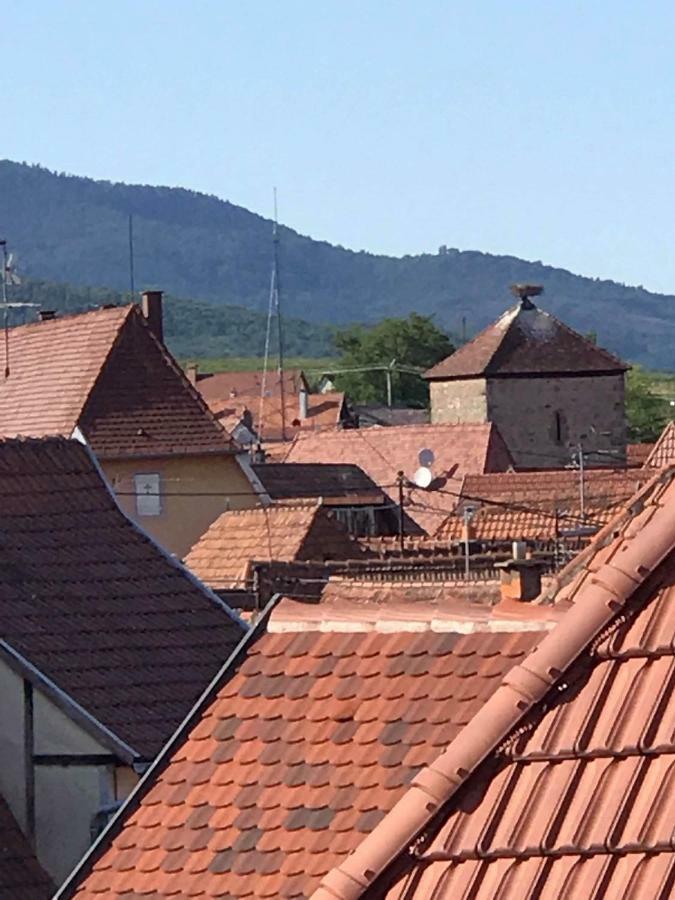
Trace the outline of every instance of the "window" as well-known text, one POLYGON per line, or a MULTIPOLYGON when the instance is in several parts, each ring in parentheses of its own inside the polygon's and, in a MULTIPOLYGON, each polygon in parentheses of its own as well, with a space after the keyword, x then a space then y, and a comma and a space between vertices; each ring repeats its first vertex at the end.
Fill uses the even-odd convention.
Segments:
POLYGON ((159 516, 161 512, 160 485, 160 478, 159 474, 139 474, 134 476, 134 484, 136 499, 136 511, 139 516, 159 516))
POLYGON ((562 444, 565 438, 566 424, 564 415, 559 411, 555 411, 554 430, 554 439, 557 444, 562 444))

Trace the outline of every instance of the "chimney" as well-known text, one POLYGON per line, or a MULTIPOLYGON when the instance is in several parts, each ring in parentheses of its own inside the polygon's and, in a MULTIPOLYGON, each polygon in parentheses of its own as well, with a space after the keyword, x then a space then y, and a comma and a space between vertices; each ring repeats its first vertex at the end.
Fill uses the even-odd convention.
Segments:
POLYGON ((198 378, 198 363, 191 363, 187 365, 185 372, 188 379, 193 386, 196 386, 198 378))
POLYGON ((298 396, 299 400, 299 417, 301 421, 307 419, 308 415, 308 393, 304 385, 302 385, 299 392, 298 396))
POLYGON ((502 601, 508 601, 527 602, 535 599, 541 594, 541 573, 542 563, 532 559, 513 559, 496 564, 501 571, 500 578, 500 593, 502 601))
POLYGON ((39 311, 39 315, 40 321, 50 321, 56 319, 56 310, 48 310, 44 309, 39 311))
POLYGON ((162 301, 163 292, 156 290, 150 290, 142 292, 141 306, 142 312, 151 330, 159 341, 163 343, 163 324, 162 301))

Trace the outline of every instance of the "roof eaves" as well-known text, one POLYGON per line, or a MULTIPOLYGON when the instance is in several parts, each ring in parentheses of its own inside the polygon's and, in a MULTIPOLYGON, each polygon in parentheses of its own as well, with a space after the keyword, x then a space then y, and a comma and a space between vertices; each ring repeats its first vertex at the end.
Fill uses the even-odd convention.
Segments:
MULTIPOLYGON (((557 626, 522 662, 507 673, 498 689, 439 757, 416 775, 407 791, 389 813, 345 860, 325 876, 310 900, 358 900, 392 861, 410 845, 439 810, 531 709, 540 702, 592 640, 623 608, 633 594, 671 551, 675 542, 675 505, 657 507, 651 519, 636 534, 624 533, 621 555, 616 554, 582 585, 576 601, 557 626)), ((664 474, 653 480, 652 485, 664 482, 664 474)), ((670 470, 664 483, 672 480, 674 470, 670 470)))
POLYGON ((248 647, 256 641, 266 629, 272 611, 281 598, 281 594, 274 594, 262 611, 257 621, 250 627, 200 696, 114 816, 90 848, 78 862, 54 895, 52 900, 66 900, 73 897, 78 884, 96 861, 100 853, 105 850, 108 844, 120 830, 128 813, 139 805, 146 791, 152 787, 157 773, 169 762, 172 756, 195 724, 204 707, 213 699, 231 670, 235 669, 248 647))
POLYGON ((7 641, 0 639, 0 653, 12 669, 44 693, 53 703, 96 740, 100 742, 122 761, 130 765, 136 761, 142 759, 142 755, 99 721, 69 694, 61 688, 7 641))

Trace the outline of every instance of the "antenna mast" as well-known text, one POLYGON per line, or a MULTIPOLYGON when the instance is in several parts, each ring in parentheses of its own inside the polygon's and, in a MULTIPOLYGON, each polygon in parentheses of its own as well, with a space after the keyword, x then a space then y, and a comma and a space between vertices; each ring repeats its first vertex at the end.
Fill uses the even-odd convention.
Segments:
POLYGON ((134 259, 133 228, 133 214, 129 214, 128 221, 128 233, 129 255, 129 269, 130 283, 131 301, 134 302, 135 292, 134 259))
POLYGON ((4 378, 8 378, 10 374, 10 352, 9 329, 9 308, 24 308, 40 306, 36 303, 14 302, 9 303, 7 289, 9 284, 17 285, 21 282, 14 269, 14 254, 7 254, 7 243, 5 239, 0 239, 0 246, 2 250, 2 274, 1 283, 2 291, 0 307, 3 311, 3 320, 5 355, 5 363, 4 378))
POLYGON ((284 373, 284 353, 283 330, 280 300, 279 257, 279 240, 277 206, 277 190, 274 186, 274 213, 273 236, 273 299, 277 314, 278 332, 278 365, 281 419, 281 434, 282 442, 286 440, 284 373))

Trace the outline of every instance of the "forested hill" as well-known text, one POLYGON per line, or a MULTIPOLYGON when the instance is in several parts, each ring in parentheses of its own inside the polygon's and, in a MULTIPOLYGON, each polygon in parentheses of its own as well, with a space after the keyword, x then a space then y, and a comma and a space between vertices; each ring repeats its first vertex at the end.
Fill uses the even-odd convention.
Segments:
MULTIPOLYGON (((83 285, 104 285, 124 291, 128 289, 128 214, 134 217, 137 286, 160 287, 173 294, 260 311, 266 308, 269 288, 271 222, 221 199, 181 189, 117 184, 51 173, 42 167, 0 161, 0 233, 18 251, 24 271, 32 277, 83 285)), ((514 258, 451 249, 441 253, 394 258, 347 250, 281 228, 281 261, 285 308, 289 316, 339 324, 407 314, 410 310, 435 314, 438 325, 458 334, 464 316, 469 334, 488 323, 512 302, 507 286, 517 280, 544 284, 546 293, 541 304, 581 331, 595 331, 601 344, 629 359, 654 367, 674 369, 670 348, 675 345, 675 298, 611 282, 577 276, 564 270, 514 258)))
MULTIPOLYGON (((164 340, 177 358, 184 359, 207 357, 239 356, 261 357, 264 353, 267 316, 238 306, 219 305, 166 295, 164 299, 164 340)), ((105 304, 122 305, 130 302, 130 294, 102 288, 53 283, 41 280, 25 279, 20 286, 11 288, 11 299, 19 299, 62 314, 83 312, 105 304)), ((286 353, 290 356, 301 356, 309 347, 316 356, 330 356, 336 353, 334 342, 334 328, 289 317, 285 319, 284 340, 286 353)), ((17 309, 10 312, 10 325, 19 325, 37 318, 37 310, 17 309)), ((271 349, 276 351, 276 342, 271 349)))

